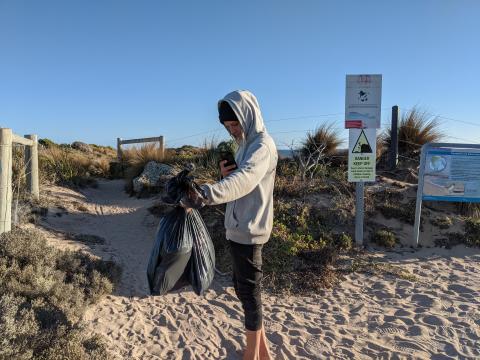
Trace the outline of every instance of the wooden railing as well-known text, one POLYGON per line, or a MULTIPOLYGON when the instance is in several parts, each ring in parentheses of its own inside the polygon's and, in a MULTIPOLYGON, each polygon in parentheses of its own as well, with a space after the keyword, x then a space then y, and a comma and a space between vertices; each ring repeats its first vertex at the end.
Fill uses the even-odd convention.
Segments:
POLYGON ((123 152, 122 145, 126 144, 147 143, 154 142, 158 142, 161 155, 162 156, 164 155, 165 149, 164 139, 163 135, 158 137, 142 138, 136 139, 124 140, 121 138, 117 138, 117 155, 118 161, 122 161, 122 154, 123 152))
POLYGON ((39 182, 38 159, 38 139, 37 135, 27 135, 24 137, 14 134, 10 128, 0 128, 0 234, 11 231, 12 200, 13 152, 12 144, 17 144, 26 145, 25 157, 27 186, 29 191, 34 198, 39 198, 39 182))

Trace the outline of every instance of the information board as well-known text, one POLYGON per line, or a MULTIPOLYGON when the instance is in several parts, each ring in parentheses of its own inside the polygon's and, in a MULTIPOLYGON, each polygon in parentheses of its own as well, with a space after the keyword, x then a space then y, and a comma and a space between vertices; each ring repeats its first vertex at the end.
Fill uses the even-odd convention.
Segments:
POLYGON ((480 150, 476 149, 444 148, 428 148, 424 168, 424 179, 423 192, 422 196, 423 200, 445 201, 466 202, 480 202, 480 150))
POLYGON ((345 128, 380 128, 381 124, 381 103, 382 81, 382 75, 346 75, 346 92, 345 115, 345 128))
POLYGON ((463 202, 480 203, 480 144, 426 143, 422 148, 418 184, 413 239, 413 245, 418 246, 419 242, 422 204, 422 200, 437 201, 463 202))

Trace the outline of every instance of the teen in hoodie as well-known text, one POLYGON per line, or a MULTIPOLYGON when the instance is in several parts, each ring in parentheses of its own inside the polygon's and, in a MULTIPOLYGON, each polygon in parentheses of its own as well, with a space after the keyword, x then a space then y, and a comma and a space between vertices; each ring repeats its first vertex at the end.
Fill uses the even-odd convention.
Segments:
POLYGON ((223 179, 215 183, 202 186, 207 205, 227 204, 225 216, 226 237, 230 245, 233 268, 233 279, 234 289, 244 309, 247 346, 243 358, 248 360, 271 359, 262 319, 261 282, 262 278, 262 246, 269 240, 273 223, 273 193, 275 174, 278 157, 275 143, 266 130, 257 99, 253 94, 247 91, 233 91, 218 102, 219 119, 239 146, 235 158, 237 165, 225 166, 225 161, 220 164, 223 179))

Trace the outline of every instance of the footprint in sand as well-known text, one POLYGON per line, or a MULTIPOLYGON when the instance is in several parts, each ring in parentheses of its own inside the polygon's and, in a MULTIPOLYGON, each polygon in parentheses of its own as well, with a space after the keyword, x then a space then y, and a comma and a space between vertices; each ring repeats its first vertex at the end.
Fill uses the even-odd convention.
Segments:
POLYGON ((325 350, 326 343, 325 342, 320 336, 311 336, 306 342, 304 346, 306 352, 315 357, 313 358, 316 359, 320 359, 320 356, 321 352, 325 350))
POLYGON ((426 358, 428 352, 426 349, 433 343, 430 341, 424 344, 421 342, 416 342, 416 343, 405 341, 393 341, 392 348, 399 352, 402 352, 410 355, 414 355, 414 358, 422 358, 420 359, 426 358))
POLYGON ((282 330, 282 325, 279 323, 274 321, 268 320, 264 320, 264 325, 266 330, 269 332, 275 333, 283 331, 282 330))
POLYGON ((229 324, 217 318, 210 318, 211 323, 213 323, 216 328, 224 333, 228 333, 230 326, 229 324))
POLYGON ((184 330, 188 337, 195 338, 201 340, 206 340, 210 337, 209 335, 205 330, 205 326, 200 319, 196 318, 189 318, 188 321, 183 323, 182 330, 184 330))
POLYGON ((378 328, 377 326, 376 332, 382 335, 403 335, 405 332, 406 331, 402 329, 397 327, 379 326, 378 328))

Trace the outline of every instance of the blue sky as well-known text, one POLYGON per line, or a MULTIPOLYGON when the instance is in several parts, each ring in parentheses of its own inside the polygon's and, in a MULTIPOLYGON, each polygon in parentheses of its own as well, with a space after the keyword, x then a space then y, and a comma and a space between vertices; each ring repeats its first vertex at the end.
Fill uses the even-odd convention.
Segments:
POLYGON ((117 137, 129 138, 165 135, 168 147, 200 143, 207 137, 225 138, 226 134, 217 121, 216 101, 232 89, 248 89, 257 95, 269 130, 280 148, 302 139, 307 131, 327 120, 343 128, 346 74, 373 73, 383 75, 383 122, 386 127, 390 119, 390 106, 397 104, 404 110, 416 105, 433 114, 440 115, 444 129, 452 141, 480 143, 480 119, 478 106, 480 98, 480 0, 335 1, 262 1, 208 1, 126 1, 118 0, 50 1, 0 0, 0 126, 13 128, 17 134, 35 133, 58 142, 82 141, 113 146, 117 137))

